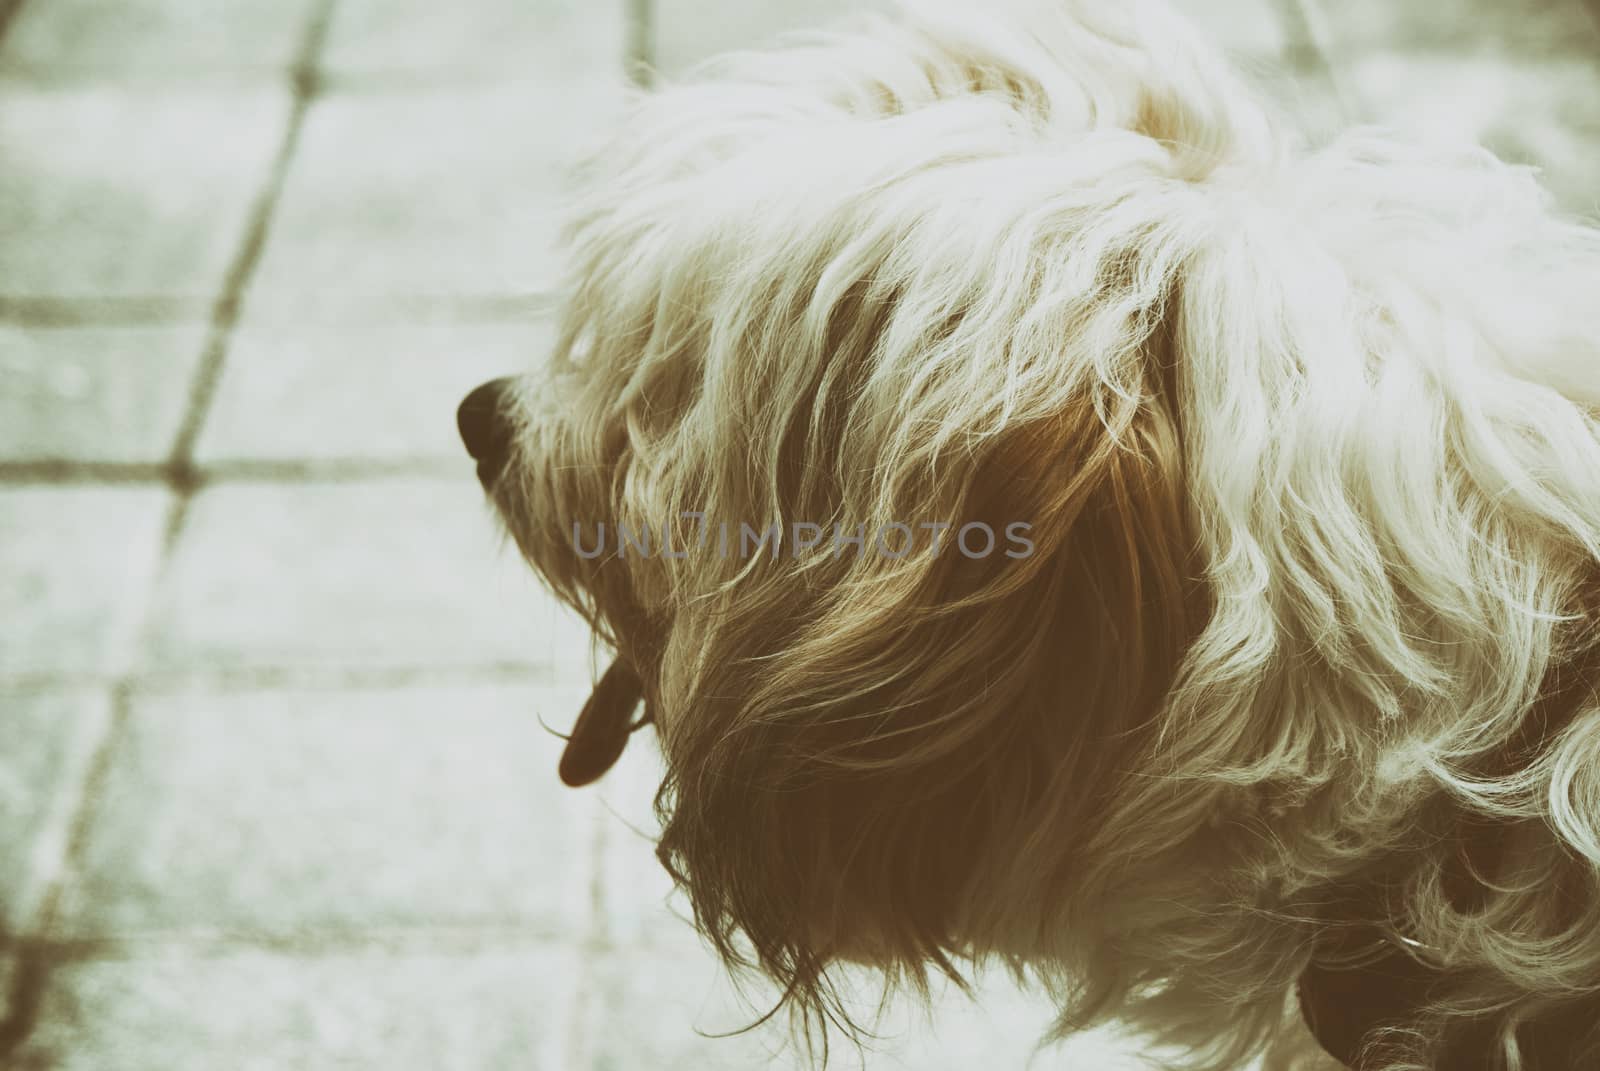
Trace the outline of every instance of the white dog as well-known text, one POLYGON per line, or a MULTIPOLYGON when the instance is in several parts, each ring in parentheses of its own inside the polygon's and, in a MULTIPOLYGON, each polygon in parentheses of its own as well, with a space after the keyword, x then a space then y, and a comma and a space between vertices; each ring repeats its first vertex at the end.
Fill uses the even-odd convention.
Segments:
POLYGON ((575 784, 600 775, 622 746, 639 697, 668 757, 660 857, 692 898, 697 925, 725 958, 776 978, 803 1025, 843 1020, 829 965, 864 961, 912 988, 989 956, 1039 972, 1060 1002, 1062 1033, 1114 1017, 1181 1048, 1187 1068, 1230 1069, 1265 1051, 1284 1063, 1305 1056, 1302 1008, 1328 1049, 1364 1070, 1600 1067, 1600 704, 1593 696, 1600 584, 1600 233, 1560 217, 1529 174, 1474 148, 1423 148, 1369 129, 1305 151, 1172 12, 1144 4, 1090 9, 1062 0, 996 13, 985 4, 927 8, 723 61, 684 83, 637 97, 618 133, 587 163, 571 232, 571 290, 552 367, 475 391, 460 418, 486 487, 528 559, 620 652, 575 731, 562 771, 575 784))

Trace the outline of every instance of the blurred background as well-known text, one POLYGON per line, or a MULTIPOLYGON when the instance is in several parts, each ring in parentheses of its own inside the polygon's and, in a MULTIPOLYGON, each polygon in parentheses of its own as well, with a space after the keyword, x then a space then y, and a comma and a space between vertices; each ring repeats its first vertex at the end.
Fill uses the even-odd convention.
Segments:
MULTIPOLYGON (((712 1040, 755 1017, 701 950, 651 853, 649 801, 659 762, 645 733, 597 789, 564 791, 554 777, 560 743, 540 725, 569 726, 591 679, 587 636, 502 545, 454 435, 453 406, 470 386, 537 361, 549 341, 554 205, 572 149, 614 114, 622 85, 856 6, 764 0, 0 0, 0 994, 0 1064, 19 1069, 625 1069, 797 1067, 773 1031, 712 1040)), ((1360 118, 1481 139, 1506 156, 1538 165, 1565 206, 1593 216, 1600 204, 1600 33, 1586 1, 1188 0, 1182 6, 1315 135, 1360 118)), ((1050 1009, 1001 977, 981 985, 976 1003, 947 993, 931 1020, 899 1008, 863 1061, 868 1068, 1130 1068, 1137 1045, 1103 1033, 1033 1056, 1050 1009)))

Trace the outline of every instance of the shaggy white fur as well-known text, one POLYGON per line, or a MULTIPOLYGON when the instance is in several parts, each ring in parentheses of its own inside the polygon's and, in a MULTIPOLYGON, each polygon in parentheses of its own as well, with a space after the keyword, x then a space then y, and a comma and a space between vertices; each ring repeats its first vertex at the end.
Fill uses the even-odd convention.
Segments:
POLYGON ((1183 1067, 1228 1070, 1269 1049, 1281 1063, 1306 1058, 1293 987, 1332 934, 1390 934, 1444 974, 1400 1030, 1371 1038, 1371 1068, 1430 1068, 1469 1022, 1488 1022, 1496 1066, 1523 1067, 1518 1027, 1593 999, 1600 984, 1600 705, 1591 698, 1600 550, 1600 233, 1557 214, 1530 174, 1472 146, 1419 146, 1378 130, 1355 130, 1312 152, 1297 144, 1176 14, 1154 5, 931 5, 722 61, 634 101, 621 127, 585 166, 571 233, 571 291, 555 361, 519 389, 512 465, 490 489, 525 554, 636 671, 669 761, 661 855, 692 896, 698 925, 724 956, 775 976, 807 1023, 839 1014, 827 967, 853 959, 909 984, 991 954, 1041 973, 1061 1003, 1063 1032, 1115 1016, 1184 1049, 1183 1067), (692 515, 754 525, 1028 521, 1038 552, 1022 559, 934 555, 576 555, 570 527, 600 521, 696 537, 692 515))

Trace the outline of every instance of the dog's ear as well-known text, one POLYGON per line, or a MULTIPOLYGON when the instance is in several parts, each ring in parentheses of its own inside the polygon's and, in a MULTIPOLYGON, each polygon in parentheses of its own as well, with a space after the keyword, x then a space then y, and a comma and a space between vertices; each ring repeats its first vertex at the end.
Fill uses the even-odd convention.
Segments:
POLYGON ((559 767, 560 779, 570 787, 582 787, 602 777, 620 757, 630 734, 649 720, 648 712, 641 722, 635 723, 632 716, 643 696, 643 687, 636 673, 625 659, 618 658, 608 667, 583 707, 564 748, 559 767))
POLYGON ((1189 567, 1175 410, 1159 360, 1151 360, 1143 392, 1108 402, 1084 393, 1076 406, 1009 429, 964 459, 949 459, 951 542, 938 557, 915 564, 866 556, 844 576, 808 587, 742 584, 710 651, 702 651, 691 705, 663 729, 671 770, 660 801, 666 827, 659 854, 691 894, 699 926, 730 961, 749 960, 783 983, 799 1009, 836 1015, 823 971, 835 958, 871 962, 919 981, 928 962, 954 972, 954 955, 1028 942, 1067 896, 1078 835, 1094 830, 1100 804, 1131 764, 1204 606, 1189 567), (1001 533, 1021 521, 1032 551, 970 558, 954 544, 955 528, 980 522, 1001 533))

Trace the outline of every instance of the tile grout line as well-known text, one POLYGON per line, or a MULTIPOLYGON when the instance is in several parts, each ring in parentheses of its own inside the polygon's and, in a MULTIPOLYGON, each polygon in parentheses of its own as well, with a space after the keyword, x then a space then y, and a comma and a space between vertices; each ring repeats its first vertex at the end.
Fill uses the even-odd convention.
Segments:
POLYGON ((69 876, 82 852, 90 823, 110 766, 115 744, 124 731, 128 717, 130 690, 125 682, 112 686, 109 719, 94 743, 79 787, 78 798, 66 823, 64 844, 32 915, 25 927, 27 935, 16 943, 16 968, 0 1024, 0 1059, 8 1056, 31 1035, 54 964, 49 931, 53 928, 69 876))
MULTIPOLYGON (((597 1058, 590 1031, 593 1005, 600 1000, 604 974, 599 968, 610 942, 606 918, 605 858, 607 845, 606 808, 596 807, 593 815, 586 846, 589 866, 587 905, 589 916, 577 945, 578 958, 574 989, 564 1041, 564 1063, 571 1068, 592 1068, 597 1058)), ((654 0, 622 0, 625 13, 625 36, 622 59, 624 77, 636 87, 648 89, 654 84, 654 0)))
POLYGON ((8 30, 13 23, 16 16, 27 0, 0 0, 0 42, 3 42, 8 30))
POLYGON ((121 485, 164 484, 169 481, 166 466, 155 463, 123 462, 83 462, 63 460, 16 461, 0 460, 0 485, 18 486, 71 484, 86 485, 102 484, 121 485))
MULTIPOLYGON (((200 368, 192 384, 189 408, 168 463, 174 496, 157 561, 145 593, 146 620, 152 594, 171 561, 195 488, 192 451, 218 380, 243 293, 258 262, 316 84, 316 68, 336 0, 322 0, 308 22, 291 79, 293 102, 281 143, 257 202, 242 245, 224 280, 223 291, 213 307, 210 335, 200 368)), ((15 971, 0 1022, 0 1059, 8 1057, 32 1034, 54 964, 49 943, 67 884, 82 854, 115 752, 130 717, 132 679, 138 667, 134 664, 120 667, 123 672, 111 690, 112 714, 99 739, 92 745, 84 780, 67 826, 64 848, 25 933, 15 944, 15 971)), ((20 1, 0 11, 0 33, 20 1)))
POLYGON ((295 691, 334 694, 416 688, 498 687, 561 690, 579 687, 556 670, 536 663, 494 662, 459 664, 414 663, 365 666, 339 665, 328 667, 276 664, 246 665, 216 669, 132 670, 124 674, 43 673, 0 675, 0 695, 54 693, 79 685, 105 690, 123 684, 140 697, 174 695, 196 690, 211 694, 238 695, 265 692, 295 691))
MULTIPOLYGON (((132 70, 112 63, 88 61, 61 68, 19 63, 7 71, 7 79, 38 88, 73 86, 102 87, 131 87, 148 91, 234 89, 277 79, 283 73, 281 65, 266 64, 231 68, 173 63, 156 73, 146 69, 132 70)), ((561 82, 545 80, 515 68, 489 67, 467 71, 450 67, 434 70, 419 70, 403 64, 389 68, 379 67, 362 70, 334 69, 318 72, 319 95, 401 97, 409 94, 502 89, 559 89, 561 82)), ((1 13, 7 0, 0 0, 1 13)))
MULTIPOLYGON (((395 324, 448 325, 490 325, 538 322, 547 318, 555 307, 559 296, 551 290, 532 290, 521 293, 430 294, 418 293, 368 298, 345 298, 334 304, 302 303, 267 307, 269 315, 253 315, 252 322, 305 324, 316 328, 353 329, 381 327, 395 324)), ((38 328, 147 327, 183 326, 211 320, 217 302, 188 298, 132 295, 125 297, 26 297, 0 293, 0 321, 38 328)))
POLYGON ((642 88, 648 88, 655 83, 656 39, 656 13, 653 0, 623 0, 625 7, 626 38, 624 55, 625 77, 642 88))
POLYGON ((1593 36, 1600 41, 1600 0, 1576 0, 1586 14, 1594 32, 1593 36))
POLYGON ((209 318, 214 301, 180 297, 150 296, 49 297, 0 294, 0 319, 25 326, 45 328, 110 326, 165 326, 186 324, 209 318))
MULTIPOLYGON (((593 1068, 598 1058, 590 1031, 591 1009, 604 996, 600 991, 606 977, 600 967, 612 943, 607 920, 606 868, 609 808, 596 806, 588 842, 590 876, 588 895, 589 920, 582 939, 578 943, 577 977, 565 1042, 565 1062, 571 1068, 593 1068)), ((645 90, 655 85, 656 0, 625 0, 626 39, 623 59, 626 79, 645 90)))
MULTIPOLYGON (((50 794, 49 817, 34 838, 32 860, 19 914, 19 934, 6 936, 6 951, 15 953, 14 969, 0 1004, 0 1057, 9 1052, 30 1031, 42 992, 43 975, 49 970, 50 958, 40 952, 45 941, 39 936, 38 919, 55 912, 60 893, 60 880, 76 825, 77 812, 82 808, 90 786, 98 776, 95 766, 101 753, 100 743, 108 734, 124 697, 109 679, 94 690, 109 693, 104 710, 84 728, 86 746, 69 748, 82 762, 72 762, 56 791, 50 794)), ((79 680, 73 682, 80 690, 85 683, 79 680)))
POLYGON ((212 310, 210 332, 198 369, 192 381, 188 408, 168 462, 180 491, 194 480, 194 450, 222 374, 234 330, 238 323, 245 292, 259 264, 298 144, 306 115, 318 92, 318 63, 331 22, 335 0, 322 0, 311 16, 290 80, 293 102, 281 142, 257 201, 238 253, 226 274, 222 290, 212 310))
POLYGON ((80 461, 66 459, 0 462, 0 486, 59 485, 126 485, 171 484, 180 489, 192 491, 216 484, 347 483, 392 480, 461 481, 465 464, 461 459, 441 455, 392 460, 351 458, 219 461, 205 466, 190 466, 182 476, 175 475, 172 465, 142 462, 80 461))
POLYGON ((598 968, 611 944, 606 919, 605 865, 608 809, 596 806, 588 841, 589 873, 588 903, 589 917, 583 937, 577 944, 578 960, 573 999, 569 1012, 570 1019, 565 1040, 567 1067, 588 1069, 596 1059, 590 1031, 591 1009, 600 998, 603 975, 598 968))
POLYGON ((509 946, 561 947, 565 942, 560 927, 516 922, 501 924, 472 921, 453 926, 404 927, 387 930, 341 929, 278 931, 240 930, 152 930, 120 935, 89 934, 32 939, 40 947, 49 949, 56 961, 75 963, 137 960, 155 955, 172 954, 193 958, 230 957, 252 952, 303 959, 336 959, 355 955, 399 959, 433 955, 456 957, 504 950, 509 946))

